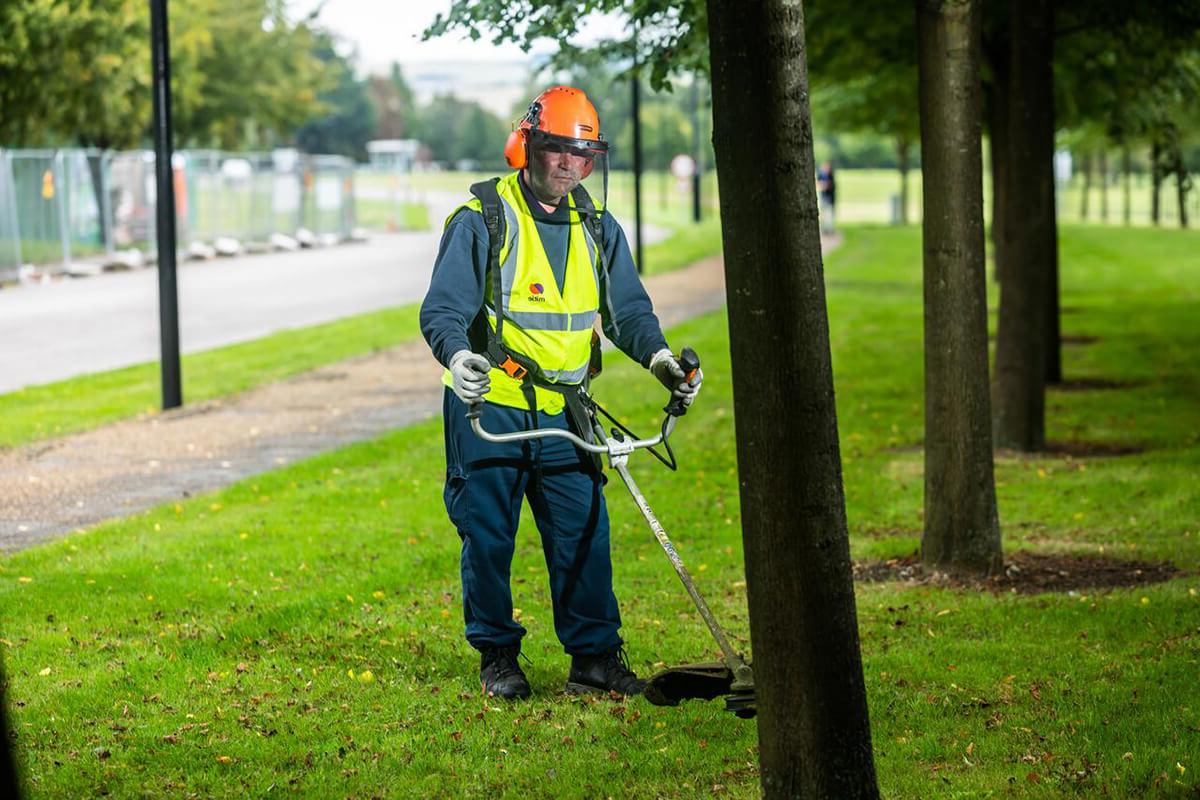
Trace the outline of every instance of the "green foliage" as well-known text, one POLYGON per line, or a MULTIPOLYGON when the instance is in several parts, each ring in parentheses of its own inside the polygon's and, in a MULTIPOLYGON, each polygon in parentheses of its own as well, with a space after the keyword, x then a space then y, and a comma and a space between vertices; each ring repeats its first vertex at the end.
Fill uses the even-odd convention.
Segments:
POLYGON ((504 169, 503 147, 509 132, 507 124, 475 102, 460 99, 453 95, 441 95, 433 98, 430 103, 419 110, 417 115, 418 123, 413 133, 431 150, 433 158, 452 167, 461 161, 470 162, 468 169, 504 169))
MULTIPOLYGON (((17 146, 74 143, 112 148, 134 147, 147 140, 151 116, 149 5, 131 0, 96 0, 84 4, 62 0, 35 0, 0 5, 0 138, 0 145, 17 146)), ((180 146, 216 146, 232 149, 269 144, 320 109, 316 98, 327 80, 313 54, 313 30, 287 20, 281 0, 196 0, 170 6, 173 106, 176 141, 180 146)))
MULTIPOLYGON (((443 446, 440 423, 433 421, 0 560, 0 622, 18 745, 33 792, 47 796, 260 796, 285 790, 305 796, 761 798, 754 728, 706 702, 659 709, 640 700, 574 699, 560 693, 568 662, 554 636, 541 546, 526 514, 513 567, 515 605, 530 633, 523 643, 535 697, 522 705, 480 697, 475 656, 462 639, 458 581, 459 542, 442 508, 443 446)), ((1003 458, 996 476, 1008 549, 1172 561, 1189 571, 1169 583, 1134 589, 1015 595, 892 583, 855 586, 879 784, 887 797, 1183 798, 1197 791, 1195 674, 1200 662, 1200 529, 1194 476, 1200 467, 1196 250, 1188 233, 1063 229, 1063 282, 1070 332, 1102 337, 1067 354, 1075 375, 1144 382, 1110 391, 1050 393, 1052 438, 1144 444, 1148 452, 1116 458, 1003 458)), ((825 263, 852 552, 857 559, 905 556, 915 548, 921 524, 921 244, 917 228, 851 228, 825 263)), ((683 469, 671 474, 646 457, 631 464, 642 489, 737 647, 748 648, 728 342, 724 311, 671 330, 671 341, 694 345, 705 360, 705 390, 674 436, 683 469)), ((615 582, 633 665, 641 672, 713 656, 712 642, 635 507, 615 480, 609 484, 615 582)), ((597 385, 598 398, 640 433, 661 418, 662 392, 640 367, 613 357, 597 385)))
POLYGON ((656 0, 525 0, 518 2, 503 0, 455 0, 446 14, 439 13, 424 35, 428 39, 455 31, 465 31, 472 39, 489 38, 496 43, 513 41, 527 51, 540 39, 550 39, 558 44, 551 63, 557 68, 572 69, 579 65, 623 64, 629 69, 635 60, 648 70, 651 85, 657 89, 670 88, 672 77, 708 70, 708 45, 706 12, 703 0, 681 0, 675 3, 656 0), (604 39, 581 46, 570 40, 586 27, 588 16, 596 14, 621 14, 632 20, 628 37, 604 39), (635 48, 633 32, 637 31, 635 48))
POLYGON ((361 161, 367 160, 366 142, 373 138, 376 126, 376 107, 373 103, 368 81, 356 79, 351 61, 336 52, 334 39, 326 35, 320 35, 315 53, 323 67, 322 72, 332 85, 317 98, 328 111, 324 116, 310 120, 295 131, 295 142, 304 152, 324 154, 339 154, 361 161))
POLYGON ((323 110, 318 97, 336 78, 317 54, 328 45, 328 36, 304 24, 296 25, 287 20, 281 0, 195 0, 172 7, 172 38, 173 104, 177 142, 182 146, 236 149, 247 146, 267 147, 277 143, 297 125, 323 110))
POLYGON ((149 5, 133 0, 97 0, 87 3, 70 3, 65 0, 31 0, 0 3, 0 142, 1 146, 26 146, 77 141, 100 146, 125 147, 139 142, 150 114, 149 5))
POLYGON ((371 76, 368 80, 368 88, 376 119, 376 127, 372 138, 381 139, 394 139, 411 138, 416 124, 416 102, 411 89, 404 78, 402 70, 398 63, 393 63, 389 76, 371 76))

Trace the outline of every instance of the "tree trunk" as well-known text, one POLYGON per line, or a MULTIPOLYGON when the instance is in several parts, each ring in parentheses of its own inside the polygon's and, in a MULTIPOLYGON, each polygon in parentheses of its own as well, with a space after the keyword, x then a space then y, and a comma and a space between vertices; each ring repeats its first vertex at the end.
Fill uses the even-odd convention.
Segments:
POLYGON ((1180 227, 1184 229, 1188 228, 1188 219, 1186 203, 1187 193, 1190 186, 1190 179, 1179 142, 1176 140, 1174 147, 1174 168, 1176 180, 1178 210, 1180 227))
POLYGON ((1082 174, 1083 182, 1080 206, 1080 220, 1086 223, 1089 213, 1089 202, 1091 187, 1092 167, 1093 155, 1089 152, 1083 156, 1082 162, 1083 162, 1082 174))
POLYGON ((989 61, 992 69, 993 82, 989 97, 990 160, 992 171, 992 230, 994 277, 996 281, 1003 282, 1005 268, 1010 262, 1008 243, 1007 213, 1011 203, 1011 174, 1008 143, 1009 111, 1008 86, 1009 80, 1009 56, 1007 39, 1001 38, 990 51, 989 61))
POLYGON ((1158 227, 1161 223, 1161 210, 1160 201, 1161 193, 1162 173, 1160 165, 1161 149, 1159 142, 1155 141, 1152 145, 1151 160, 1151 181, 1152 195, 1151 216, 1152 224, 1158 227))
MULTIPOLYGON (((1050 384, 1060 384, 1063 380, 1062 372, 1061 323, 1059 303, 1060 295, 1057 224, 1051 228, 1052 244, 1050 250, 1051 265, 1046 278, 1047 284, 1045 292, 1046 331, 1045 342, 1045 383, 1050 384)), ((1052 195, 1051 204, 1055 202, 1052 195)))
POLYGON ((988 371, 987 310, 982 189, 981 121, 979 95, 980 0, 949 3, 942 0, 917 0, 920 123, 922 144, 925 383, 925 509, 922 554, 924 565, 945 571, 989 575, 1002 569, 1002 553, 994 481, 988 371))
POLYGON ((715 147, 723 234, 744 547, 758 709, 759 757, 765 798, 878 798, 861 659, 845 510, 821 254, 802 12, 798 0, 708 0, 715 147))
POLYGON ((1041 450, 1045 443, 1044 401, 1048 351, 1059 343, 1049 341, 1049 293, 1055 283, 1055 226, 1053 165, 1054 129, 1052 69, 1053 11, 1051 0, 1014 0, 1010 7, 1011 57, 1009 152, 1011 163, 1023 165, 1019 173, 1014 174, 1008 220, 1011 261, 1002 284, 997 329, 994 405, 996 445, 1026 451, 1041 450))
POLYGON ((12 735, 7 716, 4 688, 6 684, 2 667, 0 670, 0 797, 17 798, 21 796, 15 757, 13 753, 12 735))
POLYGON ((1131 181, 1131 162, 1130 149, 1127 142, 1122 142, 1122 163, 1121 163, 1123 187, 1123 221, 1126 226, 1131 225, 1132 212, 1131 181))
POLYGON ((1108 222, 1108 172, 1107 153, 1106 149, 1102 148, 1099 154, 1099 173, 1100 197, 1100 217, 1102 222, 1108 222))
POLYGON ((908 177, 910 166, 909 156, 911 144, 910 140, 904 135, 896 138, 896 147, 898 168, 900 175, 899 220, 901 225, 908 225, 908 204, 909 200, 908 189, 908 177))

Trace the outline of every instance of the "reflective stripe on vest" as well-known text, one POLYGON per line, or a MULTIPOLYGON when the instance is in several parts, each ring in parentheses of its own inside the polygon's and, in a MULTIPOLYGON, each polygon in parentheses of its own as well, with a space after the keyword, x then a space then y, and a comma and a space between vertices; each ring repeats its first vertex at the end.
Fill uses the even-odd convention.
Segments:
MULTIPOLYGON (((536 361, 548 381, 577 385, 586 377, 591 350, 591 332, 599 310, 599 286, 595 243, 570 200, 570 229, 563 289, 559 289, 518 180, 516 171, 500 180, 497 186, 506 220, 505 240, 500 253, 504 345, 536 361)), ((529 408, 518 382, 500 370, 493 368, 487 401, 517 408, 529 408)), ((538 409, 549 413, 559 413, 565 405, 560 394, 538 388, 536 392, 538 409)), ((495 330, 495 306, 491 276, 485 282, 485 309, 489 323, 495 330)), ((480 200, 473 199, 447 217, 447 224, 462 207, 480 212, 480 200)), ((443 382, 452 385, 448 370, 443 382)))

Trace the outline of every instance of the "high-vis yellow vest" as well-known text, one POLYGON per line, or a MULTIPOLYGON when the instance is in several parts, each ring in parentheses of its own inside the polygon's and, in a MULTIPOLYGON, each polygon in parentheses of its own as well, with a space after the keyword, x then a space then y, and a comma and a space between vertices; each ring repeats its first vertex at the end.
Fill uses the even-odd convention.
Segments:
MULTIPOLYGON (((597 246, 569 196, 570 233, 563 290, 560 292, 532 215, 519 184, 519 171, 500 179, 496 186, 505 214, 505 239, 499 254, 503 294, 500 305, 504 318, 502 337, 504 346, 537 362, 545 378, 555 383, 578 384, 586 378, 591 352, 592 328, 598 313, 600 292, 597 268, 597 246)), ((530 407, 521 389, 521 382, 496 367, 490 370, 490 391, 484 395, 485 401, 526 410, 530 407)), ((561 413, 565 404, 562 394, 535 386, 537 408, 546 413, 561 413)), ((485 281, 485 311, 493 332, 496 327, 496 301, 493 295, 493 277, 489 274, 485 281)), ((446 220, 446 226, 462 207, 481 213, 481 200, 474 198, 454 211, 446 220)), ((452 386, 451 374, 447 369, 442 380, 446 386, 452 386)))

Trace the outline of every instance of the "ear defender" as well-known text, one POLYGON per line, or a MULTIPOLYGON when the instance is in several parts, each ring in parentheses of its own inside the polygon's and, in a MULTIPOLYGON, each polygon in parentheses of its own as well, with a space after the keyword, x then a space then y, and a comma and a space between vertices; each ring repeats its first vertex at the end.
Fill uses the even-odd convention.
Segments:
POLYGON ((514 169, 524 169, 528 163, 526 142, 527 132, 523 129, 518 129, 510 133, 504 148, 504 153, 507 164, 514 169))

